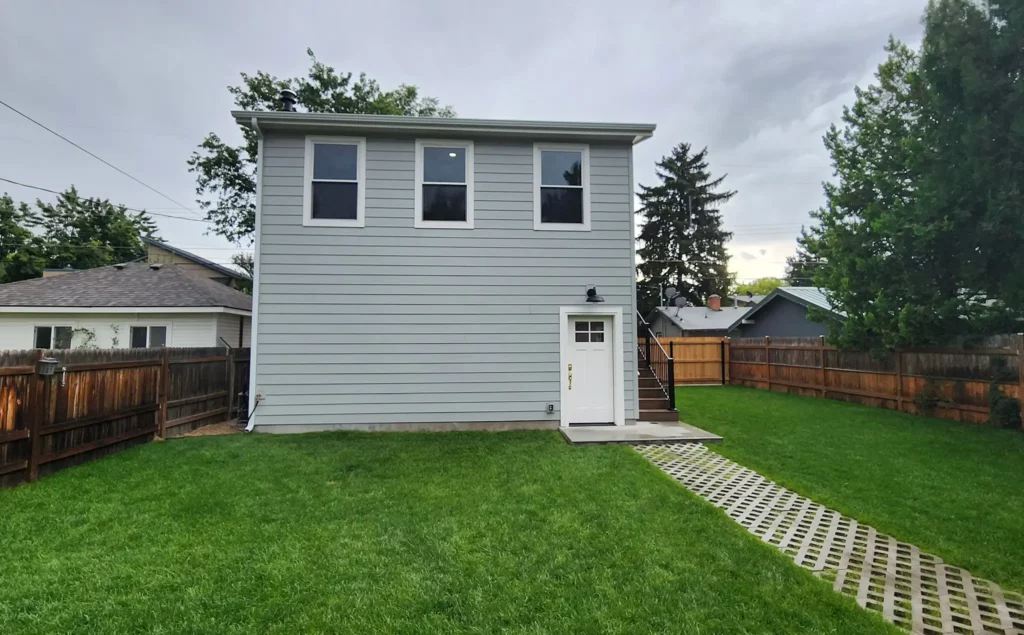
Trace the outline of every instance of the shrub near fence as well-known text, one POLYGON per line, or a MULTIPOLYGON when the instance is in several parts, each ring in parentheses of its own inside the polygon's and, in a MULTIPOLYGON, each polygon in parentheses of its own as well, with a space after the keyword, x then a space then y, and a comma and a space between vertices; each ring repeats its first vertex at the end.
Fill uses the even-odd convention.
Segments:
POLYGON ((237 394, 246 390, 248 381, 249 349, 191 348, 187 349, 140 349, 21 351, 0 352, 0 486, 10 486, 161 437, 179 436, 197 427, 232 419, 238 408, 237 394), (54 376, 42 377, 36 373, 36 364, 43 355, 56 358, 60 364, 54 376))

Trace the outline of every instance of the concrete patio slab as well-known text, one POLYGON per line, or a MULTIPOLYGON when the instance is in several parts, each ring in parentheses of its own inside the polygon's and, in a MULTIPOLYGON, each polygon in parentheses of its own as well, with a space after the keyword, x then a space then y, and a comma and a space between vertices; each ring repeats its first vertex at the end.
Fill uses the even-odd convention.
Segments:
POLYGON ((721 441, 721 437, 684 423, 656 422, 638 422, 634 425, 620 426, 573 426, 560 428, 561 434, 569 443, 578 445, 595 444, 634 444, 679 443, 705 443, 721 441))

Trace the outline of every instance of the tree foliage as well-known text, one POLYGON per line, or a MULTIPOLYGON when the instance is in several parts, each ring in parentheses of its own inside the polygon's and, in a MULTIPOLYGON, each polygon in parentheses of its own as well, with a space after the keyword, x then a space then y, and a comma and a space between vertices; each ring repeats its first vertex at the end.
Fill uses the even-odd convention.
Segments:
MULTIPOLYGON (((393 90, 383 91, 377 82, 363 74, 354 77, 352 73, 340 72, 317 60, 312 50, 306 49, 311 63, 307 77, 281 79, 259 70, 253 75, 241 73, 242 85, 227 87, 240 110, 258 111, 279 110, 279 93, 285 89, 292 89, 297 95, 299 108, 315 113, 349 113, 452 117, 456 114, 450 106, 441 107, 434 97, 421 97, 416 86, 402 84, 393 90)), ((197 175, 197 202, 213 226, 212 231, 237 244, 251 244, 255 227, 256 164, 258 148, 257 136, 251 129, 239 126, 244 140, 241 145, 233 146, 224 141, 215 133, 210 132, 188 160, 189 170, 197 175)))
POLYGON ((797 240, 797 246, 795 255, 787 258, 784 280, 787 286, 809 287, 815 285, 815 275, 821 267, 814 253, 813 237, 803 226, 797 240))
POLYGON ((1019 3, 989 10, 969 0, 936 0, 930 4, 925 17, 925 36, 920 55, 892 39, 887 47, 889 57, 879 68, 874 86, 857 91, 855 104, 844 111, 842 128, 833 126, 825 138, 838 180, 825 186, 827 205, 811 215, 818 222, 800 241, 819 264, 814 281, 827 289, 834 306, 848 314, 846 321, 834 320, 832 334, 840 346, 871 348, 941 344, 953 338, 1019 329, 1024 310, 1024 181, 1024 15, 1019 3))
MULTIPOLYGON (((675 287, 691 304, 702 305, 711 294, 725 295, 734 281, 729 271, 725 244, 733 234, 722 230, 720 206, 734 196, 737 192, 721 189, 725 176, 713 178, 709 170, 706 148, 693 153, 689 144, 681 143, 656 164, 656 174, 661 183, 653 186, 640 186, 641 207, 637 212, 643 219, 638 239, 640 263, 637 267, 640 286, 650 291, 662 285, 675 287)), ((639 297, 647 301, 649 296, 658 297, 655 291, 639 297)), ((640 307, 642 311, 652 309, 655 305, 640 307)))
POLYGON ((747 283, 739 284, 735 287, 735 293, 741 295, 748 293, 755 295, 768 295, 775 289, 786 284, 785 280, 775 277, 763 277, 747 283))
POLYGON ((142 237, 155 235, 157 228, 152 219, 144 212, 134 212, 103 199, 81 197, 73 186, 59 195, 55 203, 47 203, 37 200, 34 207, 16 202, 7 194, 0 198, 0 227, 3 231, 0 243, 0 282, 12 282, 41 276, 44 268, 61 268, 88 269, 137 259, 146 255, 147 249, 142 237))
POLYGON ((251 295, 253 282, 255 275, 254 271, 255 267, 254 257, 252 253, 244 252, 239 252, 231 255, 231 263, 246 273, 249 277, 249 281, 237 281, 239 290, 251 295))

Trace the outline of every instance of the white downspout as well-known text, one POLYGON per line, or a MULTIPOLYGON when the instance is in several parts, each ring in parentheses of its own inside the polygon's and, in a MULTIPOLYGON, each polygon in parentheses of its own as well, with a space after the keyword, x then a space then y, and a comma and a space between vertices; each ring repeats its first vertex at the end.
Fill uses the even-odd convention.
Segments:
POLYGON ((252 316, 251 320, 249 398, 248 410, 249 416, 245 431, 250 433, 253 429, 255 422, 255 410, 259 401, 256 390, 256 383, 258 360, 258 334, 260 259, 261 218, 262 196, 262 182, 264 166, 264 136, 258 125, 257 117, 253 116, 251 120, 251 125, 258 137, 258 147, 256 173, 255 224, 254 257, 253 282, 252 316))

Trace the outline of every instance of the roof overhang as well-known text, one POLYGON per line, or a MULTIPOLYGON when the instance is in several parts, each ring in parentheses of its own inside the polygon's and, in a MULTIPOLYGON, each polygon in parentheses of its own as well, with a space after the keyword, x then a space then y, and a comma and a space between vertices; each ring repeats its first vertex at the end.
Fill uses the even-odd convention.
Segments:
POLYGON ((241 125, 252 128, 255 123, 261 131, 276 130, 308 134, 329 134, 362 135, 383 134, 419 137, 457 138, 461 137, 482 138, 518 138, 536 141, 615 142, 636 144, 652 136, 656 128, 654 124, 583 123, 571 122, 502 120, 322 113, 232 111, 232 116, 241 125))
POLYGON ((245 316, 251 316, 251 311, 225 307, 135 307, 113 306, 84 307, 64 306, 0 306, 0 313, 30 313, 81 314, 100 314, 119 313, 130 314, 179 313, 186 314, 209 313, 224 313, 245 316))

